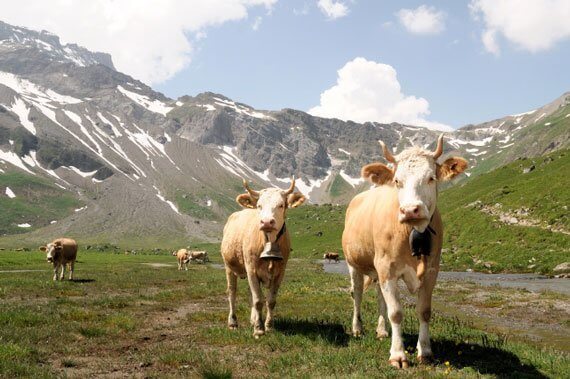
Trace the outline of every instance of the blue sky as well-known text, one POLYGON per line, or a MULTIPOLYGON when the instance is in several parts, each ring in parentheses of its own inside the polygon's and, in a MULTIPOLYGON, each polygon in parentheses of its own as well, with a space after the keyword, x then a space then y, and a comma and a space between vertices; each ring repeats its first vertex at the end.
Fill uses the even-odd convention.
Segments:
POLYGON ((118 69, 140 79, 170 97, 213 91, 260 109, 297 108, 319 115, 359 121, 394 121, 455 128, 533 109, 551 101, 570 89, 570 74, 566 67, 570 61, 570 0, 464 0, 442 1, 342 0, 93 0, 88 3, 78 0, 19 1, 3 1, 3 21, 38 29, 46 29, 60 35, 65 42, 76 42, 93 50, 110 52, 118 69))
POLYGON ((356 1, 350 4, 349 15, 332 21, 321 13, 314 2, 300 0, 277 3, 269 17, 263 8, 255 10, 247 20, 229 23, 207 31, 207 37, 201 40, 189 66, 170 80, 154 87, 172 97, 206 91, 214 91, 261 109, 280 109, 286 107, 307 110, 318 104, 320 94, 336 82, 338 69, 357 56, 395 67, 404 94, 423 97, 429 101, 431 113, 430 118, 455 127, 484 121, 537 108, 570 90, 570 73, 566 68, 570 61, 570 41, 566 40, 547 51, 534 53, 506 44, 498 57, 486 51, 480 39, 482 24, 472 18, 466 1, 434 1, 427 3, 446 13, 445 30, 437 35, 418 35, 410 33, 399 23, 396 13, 403 8, 415 8, 426 3, 421 1, 356 1), (258 30, 253 30, 251 25, 256 16, 264 17, 258 30), (294 14, 296 9, 307 9, 307 15, 294 14))

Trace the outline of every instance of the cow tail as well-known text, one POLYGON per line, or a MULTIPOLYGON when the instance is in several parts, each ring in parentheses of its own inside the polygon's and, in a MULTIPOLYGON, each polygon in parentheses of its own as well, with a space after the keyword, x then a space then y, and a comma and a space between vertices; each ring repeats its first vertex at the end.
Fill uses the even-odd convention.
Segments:
POLYGON ((367 291, 370 286, 371 285, 376 281, 368 275, 364 275, 364 283, 363 290, 366 291, 367 291))

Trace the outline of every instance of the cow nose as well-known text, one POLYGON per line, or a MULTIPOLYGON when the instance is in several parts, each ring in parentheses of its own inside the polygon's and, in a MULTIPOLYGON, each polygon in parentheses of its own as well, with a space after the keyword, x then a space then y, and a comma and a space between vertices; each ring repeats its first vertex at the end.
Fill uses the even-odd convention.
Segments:
POLYGON ((400 213, 406 217, 412 218, 414 217, 418 217, 420 214, 420 207, 417 205, 414 206, 400 207, 400 213))
POLYGON ((272 220, 261 220, 260 223, 260 229, 262 229, 269 230, 274 228, 275 223, 275 219, 270 219, 272 220))

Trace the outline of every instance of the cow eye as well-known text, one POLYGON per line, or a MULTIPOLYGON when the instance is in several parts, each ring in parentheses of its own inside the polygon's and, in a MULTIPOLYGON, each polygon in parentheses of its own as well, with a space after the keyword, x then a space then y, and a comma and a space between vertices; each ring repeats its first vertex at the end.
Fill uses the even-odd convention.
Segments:
POLYGON ((402 184, 398 179, 394 179, 394 184, 395 182, 396 186, 401 187, 402 185, 402 184))
POLYGON ((257 209, 261 209, 261 205, 259 203, 257 206, 257 209))
POLYGON ((285 205, 281 204, 279 206, 280 209, 284 208, 284 206, 285 205))

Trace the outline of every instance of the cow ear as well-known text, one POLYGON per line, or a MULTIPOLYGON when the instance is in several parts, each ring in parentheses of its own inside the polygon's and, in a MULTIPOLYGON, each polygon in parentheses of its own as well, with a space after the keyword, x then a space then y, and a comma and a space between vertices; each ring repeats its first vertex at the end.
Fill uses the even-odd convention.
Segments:
POLYGON ((394 171, 387 166, 381 163, 373 163, 362 167, 361 172, 361 176, 365 179, 374 184, 378 185, 382 185, 387 183, 392 180, 394 175, 394 171))
POLYGON ((296 192, 289 195, 288 195, 287 199, 287 203, 288 207, 292 208, 296 208, 304 203, 306 199, 304 195, 298 192, 296 192))
POLYGON ((437 179, 441 181, 446 181, 451 179, 463 172, 468 168, 468 162, 464 159, 460 157, 452 157, 445 160, 441 165, 437 164, 437 179))
POLYGON ((40 249, 39 250, 43 252, 47 251, 47 247, 46 246, 42 246, 38 248, 40 249))
POLYGON ((245 193, 238 196, 237 196, 236 200, 238 204, 245 208, 248 208, 253 209, 256 207, 257 203, 257 199, 252 196, 248 193, 245 193))

